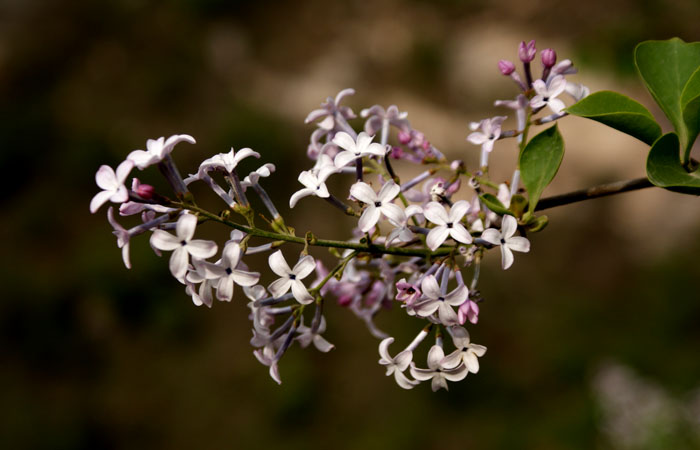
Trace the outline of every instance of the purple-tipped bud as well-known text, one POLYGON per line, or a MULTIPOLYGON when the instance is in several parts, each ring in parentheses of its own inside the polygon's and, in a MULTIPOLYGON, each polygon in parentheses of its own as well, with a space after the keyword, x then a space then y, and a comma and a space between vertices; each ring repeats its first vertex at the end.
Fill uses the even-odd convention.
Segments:
POLYGON ((403 131, 399 131, 398 135, 398 139, 401 144, 403 145, 407 145, 411 140, 411 134, 408 132, 403 131))
POLYGON ((515 71, 515 66, 513 62, 506 60, 500 60, 498 63, 498 67, 500 71, 503 75, 508 76, 515 71))
POLYGON ((151 200, 155 192, 155 188, 153 186, 146 184, 142 184, 136 177, 132 181, 132 191, 141 198, 145 200, 151 200))
POLYGON ((554 66, 556 62, 556 53, 552 48, 548 48, 541 51, 541 60, 544 67, 548 69, 554 66))
POLYGON ((523 40, 519 45, 518 53, 519 59, 524 63, 528 63, 535 59, 536 53, 535 40, 531 40, 527 45, 523 40))

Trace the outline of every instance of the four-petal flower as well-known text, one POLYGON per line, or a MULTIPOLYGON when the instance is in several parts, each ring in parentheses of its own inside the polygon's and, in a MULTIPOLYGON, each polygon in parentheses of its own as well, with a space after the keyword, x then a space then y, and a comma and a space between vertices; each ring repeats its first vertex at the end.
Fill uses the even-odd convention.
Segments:
POLYGON ((291 270, 280 249, 279 250, 269 256, 268 262, 270 267, 274 273, 281 277, 273 282, 268 286, 268 290, 274 298, 279 298, 291 289, 294 297, 299 303, 304 304, 312 303, 314 299, 301 281, 314 271, 315 267, 315 262, 313 257, 309 255, 303 256, 291 270))
POLYGON ((511 266, 514 260, 512 251, 525 252, 529 252, 530 248, 530 244, 527 238, 519 236, 513 236, 517 229, 517 221, 512 215, 505 215, 502 220, 501 231, 491 228, 483 231, 481 237, 485 241, 493 245, 497 245, 501 247, 502 263, 502 269, 507 269, 511 266))
POLYGON ((460 200, 453 204, 448 215, 443 205, 437 202, 429 202, 423 210, 423 214, 428 220, 437 226, 431 229, 426 238, 426 243, 431 250, 436 250, 448 237, 452 237, 455 241, 467 244, 472 243, 472 237, 466 229, 460 222, 464 216, 469 210, 470 206, 468 201, 460 200))

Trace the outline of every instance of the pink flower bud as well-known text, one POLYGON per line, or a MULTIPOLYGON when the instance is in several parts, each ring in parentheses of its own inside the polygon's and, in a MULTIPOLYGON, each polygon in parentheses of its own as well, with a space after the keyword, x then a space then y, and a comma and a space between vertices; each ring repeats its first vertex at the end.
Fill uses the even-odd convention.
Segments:
POLYGON ((400 159, 404 156, 404 152, 402 148, 395 146, 394 146, 391 151, 391 157, 395 159, 400 159))
POLYGON ((556 62, 556 54, 554 50, 550 48, 546 49, 541 51, 541 57, 542 63, 545 68, 549 68, 553 67, 556 62))
POLYGON ((468 319, 472 324, 476 324, 478 321, 479 307, 475 302, 471 300, 467 300, 459 307, 458 312, 458 321, 462 326, 468 319))
POLYGON ((498 63, 498 67, 500 71, 503 75, 508 76, 515 71, 515 66, 513 62, 506 60, 500 60, 498 63))
POLYGON ((398 136, 399 142, 403 145, 407 145, 411 140, 411 136, 409 132, 401 131, 399 131, 398 136))
POLYGON ((137 178, 134 178, 132 182, 132 191, 141 198, 145 200, 151 200, 155 192, 155 188, 151 185, 146 184, 142 184, 137 178))
POLYGON ((529 63, 535 58, 536 54, 535 40, 531 40, 527 45, 523 40, 519 45, 518 54, 520 60, 524 63, 529 63))

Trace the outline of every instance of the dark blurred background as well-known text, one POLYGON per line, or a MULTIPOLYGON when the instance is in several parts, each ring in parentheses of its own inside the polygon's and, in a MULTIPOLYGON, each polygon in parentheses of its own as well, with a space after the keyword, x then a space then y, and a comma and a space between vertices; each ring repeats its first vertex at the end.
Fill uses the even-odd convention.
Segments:
MULTIPOLYGON (((173 153, 183 172, 193 172, 202 159, 230 148, 252 147, 279 168, 266 185, 290 223, 302 233, 323 219, 319 235, 343 239, 348 222, 312 199, 303 199, 292 215, 285 206, 300 171, 311 166, 304 156, 312 126, 302 124, 307 112, 344 87, 359 91, 345 102, 357 112, 375 103, 397 104, 439 149, 474 166, 478 149, 464 141, 470 122, 501 113, 491 102, 515 96, 514 86, 495 70, 499 58, 515 59, 518 41, 533 39, 575 62, 582 72, 572 78, 593 88, 624 91, 651 108, 653 104, 633 72, 632 49, 640 40, 676 37, 700 41, 698 1, 489 2, 485 1, 273 1, 182 0, 156 2, 141 0, 0 0, 0 161, 2 168, 0 347, 0 449, 366 448, 583 449, 700 449, 700 227, 699 200, 659 190, 647 190, 551 210, 549 228, 532 238, 533 250, 504 273, 496 256, 489 257, 480 288, 485 298, 479 324, 470 328, 473 340, 489 347, 479 374, 434 395, 425 384, 410 392, 399 389, 378 364, 377 342, 351 314, 332 303, 327 307, 328 339, 338 347, 328 355, 295 347, 282 360, 283 386, 277 386, 252 356, 246 302, 240 291, 232 303, 197 309, 167 270, 167 259, 155 257, 144 237, 132 243, 132 271, 124 268, 103 209, 91 217, 87 205, 97 191, 93 174, 102 163, 114 166, 148 139, 184 132, 197 137, 197 146, 182 144, 173 153)), ((644 174, 644 145, 582 118, 562 120, 568 155, 549 194, 644 174)), ((396 309, 380 318, 380 326, 407 341, 422 325, 396 309)), ((492 157, 497 179, 507 179, 516 153, 500 143, 492 157)), ((148 183, 159 175, 154 171, 137 174, 148 183)))

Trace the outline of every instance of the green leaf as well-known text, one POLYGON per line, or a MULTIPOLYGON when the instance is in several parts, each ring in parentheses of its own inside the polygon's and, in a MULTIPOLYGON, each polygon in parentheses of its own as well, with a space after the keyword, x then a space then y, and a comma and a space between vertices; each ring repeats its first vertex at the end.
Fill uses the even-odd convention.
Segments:
POLYGON ((509 214, 510 216, 514 214, 506 208, 498 198, 494 194, 486 193, 479 196, 479 197, 490 210, 499 215, 509 214))
POLYGON ((681 95, 681 103, 683 119, 688 133, 688 142, 684 148, 683 162, 688 163, 689 157, 692 146, 697 136, 700 132, 700 67, 698 67, 686 84, 681 95))
POLYGON ((673 191, 696 195, 700 195, 700 171, 691 172, 687 172, 681 163, 679 156, 679 150, 680 142, 677 134, 672 132, 664 135, 655 142, 651 149, 647 159, 646 169, 648 178, 654 185, 668 189, 673 191))
POLYGON ((651 146, 661 134, 661 128, 647 109, 639 103, 621 94, 610 91, 600 91, 588 96, 566 109, 568 113, 597 121, 634 137, 651 146))
POLYGON ((521 153, 519 159, 519 163, 522 181, 529 195, 529 203, 528 208, 530 212, 534 212, 537 203, 544 189, 552 180, 556 174, 563 158, 564 150, 563 140, 556 125, 540 133, 530 140, 521 153))
MULTIPOLYGON (((665 41, 646 41, 639 44, 635 50, 635 63, 642 78, 648 89, 674 126, 684 150, 684 160, 687 160, 688 150, 698 133, 692 134, 685 122, 683 112, 682 95, 687 83, 700 66, 700 42, 688 43, 676 38, 665 41)), ((696 96, 694 88, 685 99, 688 105, 696 96)), ((696 111, 698 107, 690 106, 696 111)))

